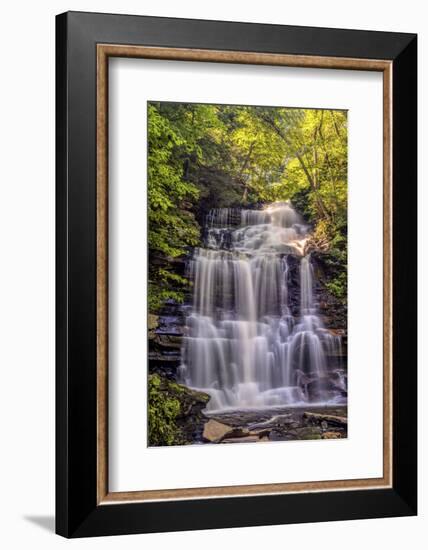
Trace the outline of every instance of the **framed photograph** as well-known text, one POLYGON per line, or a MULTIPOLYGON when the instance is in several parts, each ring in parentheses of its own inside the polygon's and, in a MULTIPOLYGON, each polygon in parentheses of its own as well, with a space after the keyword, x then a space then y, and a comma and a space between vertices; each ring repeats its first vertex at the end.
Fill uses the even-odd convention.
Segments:
POLYGON ((415 515, 417 510, 416 325, 416 99, 417 37, 409 34, 70 12, 57 16, 57 321, 56 500, 57 534, 74 537, 415 515))

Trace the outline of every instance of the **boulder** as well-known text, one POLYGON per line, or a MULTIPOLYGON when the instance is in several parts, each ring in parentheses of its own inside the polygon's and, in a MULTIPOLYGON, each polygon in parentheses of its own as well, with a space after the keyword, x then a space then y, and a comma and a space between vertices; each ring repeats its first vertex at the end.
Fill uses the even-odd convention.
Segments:
POLYGON ((204 440, 212 443, 219 442, 223 438, 229 434, 233 433, 234 428, 225 424, 223 424, 215 420, 211 419, 204 425, 203 436, 204 440))
POLYGON ((266 429, 250 430, 244 427, 232 426, 225 424, 214 419, 210 419, 204 426, 203 436, 203 440, 210 443, 254 442, 262 441, 267 441, 269 438, 270 430, 266 429))

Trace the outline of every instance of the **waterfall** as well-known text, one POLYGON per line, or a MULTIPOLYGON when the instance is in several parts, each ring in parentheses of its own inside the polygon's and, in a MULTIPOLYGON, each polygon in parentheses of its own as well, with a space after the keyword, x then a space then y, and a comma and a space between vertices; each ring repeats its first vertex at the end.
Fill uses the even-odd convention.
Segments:
POLYGON ((301 292, 301 314, 303 315, 306 313, 310 312, 313 306, 312 279, 312 266, 310 262, 310 255, 301 258, 300 278, 301 292))
POLYGON ((309 230, 289 203, 275 203, 262 210, 214 209, 207 216, 205 248, 195 249, 189 271, 193 279, 193 302, 186 320, 186 330, 182 348, 181 380, 187 385, 205 391, 211 395, 207 411, 231 408, 252 408, 325 402, 331 397, 326 381, 328 373, 327 356, 340 356, 340 337, 333 335, 325 328, 317 311, 313 293, 314 277, 310 255, 302 255, 309 230), (289 293, 292 283, 289 277, 289 257, 300 258, 300 314, 292 316, 289 306, 289 293))

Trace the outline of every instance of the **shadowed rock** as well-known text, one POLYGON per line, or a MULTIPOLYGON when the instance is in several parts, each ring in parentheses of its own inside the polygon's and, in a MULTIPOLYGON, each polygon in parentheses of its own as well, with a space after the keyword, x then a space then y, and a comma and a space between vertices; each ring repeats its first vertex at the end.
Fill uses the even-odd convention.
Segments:
POLYGON ((321 424, 321 426, 324 421, 328 425, 333 425, 341 427, 347 427, 347 418, 333 415, 313 413, 311 412, 304 412, 303 416, 308 422, 310 424, 321 424))

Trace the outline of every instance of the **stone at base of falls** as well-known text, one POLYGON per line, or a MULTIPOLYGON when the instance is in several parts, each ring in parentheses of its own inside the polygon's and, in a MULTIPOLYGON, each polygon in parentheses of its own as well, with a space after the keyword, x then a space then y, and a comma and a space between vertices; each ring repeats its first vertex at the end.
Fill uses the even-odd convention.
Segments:
POLYGON ((303 418, 308 421, 309 424, 318 424, 323 427, 326 425, 332 425, 342 427, 347 427, 347 418, 333 415, 313 413, 311 412, 306 412, 303 414, 303 418))
POLYGON ((243 430, 240 428, 235 428, 212 419, 210 419, 204 426, 203 436, 202 436, 205 441, 213 443, 217 443, 223 440, 227 436, 235 437, 242 433, 242 435, 248 435, 249 431, 245 429, 243 430))
POLYGON ((204 425, 203 440, 210 443, 234 443, 251 442, 268 441, 270 430, 262 429, 264 430, 252 430, 242 427, 235 427, 224 424, 216 420, 211 419, 204 425))
POLYGON ((272 410, 251 410, 231 411, 208 415, 211 419, 235 429, 248 429, 248 436, 235 437, 228 433, 220 443, 238 443, 266 441, 266 437, 271 441, 313 440, 342 439, 347 439, 347 424, 328 423, 325 419, 338 418, 347 420, 347 405, 300 408, 295 407, 272 410), (306 417, 305 413, 315 414, 314 418, 306 417), (257 439, 253 438, 257 435, 257 439))

